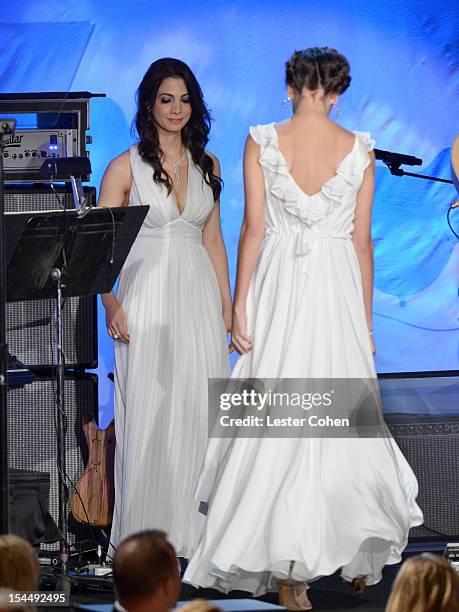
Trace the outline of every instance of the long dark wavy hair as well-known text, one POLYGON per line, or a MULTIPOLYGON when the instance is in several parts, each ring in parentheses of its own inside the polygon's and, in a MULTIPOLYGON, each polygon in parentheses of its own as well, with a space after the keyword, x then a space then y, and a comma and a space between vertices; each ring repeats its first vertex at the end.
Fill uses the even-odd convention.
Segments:
POLYGON ((170 58, 163 58, 152 63, 142 80, 137 92, 137 110, 134 121, 139 137, 138 150, 141 158, 153 168, 153 178, 156 183, 163 184, 167 189, 169 195, 172 190, 172 183, 169 177, 162 167, 161 162, 162 151, 160 147, 158 131, 152 113, 152 108, 155 102, 158 90, 163 80, 169 77, 182 78, 185 84, 189 95, 192 113, 189 120, 181 133, 183 143, 190 152, 194 163, 201 171, 205 181, 212 189, 214 200, 218 200, 222 189, 222 180, 213 173, 213 160, 204 150, 208 142, 211 123, 211 117, 204 101, 202 90, 196 78, 188 65, 178 59, 170 58))

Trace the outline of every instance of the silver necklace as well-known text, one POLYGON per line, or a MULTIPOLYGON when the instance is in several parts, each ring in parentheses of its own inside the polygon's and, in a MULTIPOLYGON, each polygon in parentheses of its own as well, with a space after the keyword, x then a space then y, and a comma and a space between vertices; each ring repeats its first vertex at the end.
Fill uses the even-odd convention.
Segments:
POLYGON ((173 169, 175 174, 175 181, 176 185, 179 185, 180 181, 180 174, 179 167, 184 160, 186 156, 186 148, 182 158, 175 162, 168 160, 164 155, 162 159, 163 163, 167 163, 172 166, 173 169))

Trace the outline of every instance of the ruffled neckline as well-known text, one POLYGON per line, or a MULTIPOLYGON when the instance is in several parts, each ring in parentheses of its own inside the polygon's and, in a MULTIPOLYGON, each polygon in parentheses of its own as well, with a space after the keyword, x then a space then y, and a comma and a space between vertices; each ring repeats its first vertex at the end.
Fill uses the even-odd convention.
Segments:
POLYGON ((274 123, 269 124, 272 128, 275 138, 277 151, 280 159, 284 165, 291 180, 291 181, 300 193, 302 195, 309 199, 319 196, 323 189, 325 188, 340 175, 341 167, 345 165, 350 157, 353 156, 358 143, 358 135, 353 131, 355 137, 352 149, 342 160, 338 165, 335 174, 323 184, 319 190, 313 194, 307 194, 298 184, 291 173, 285 158, 279 147, 279 134, 274 123))
POLYGON ((259 162, 273 177, 270 188, 271 194, 281 201, 288 212, 298 217, 305 223, 309 225, 321 220, 337 207, 341 206, 344 196, 349 188, 356 187, 370 161, 368 153, 374 146, 375 142, 371 139, 369 134, 364 132, 354 132, 355 138, 352 150, 346 155, 337 167, 335 175, 325 182, 317 192, 311 195, 304 192, 296 182, 290 173, 288 165, 278 146, 278 134, 274 122, 266 125, 251 129, 251 135, 260 146, 260 153, 259 162))

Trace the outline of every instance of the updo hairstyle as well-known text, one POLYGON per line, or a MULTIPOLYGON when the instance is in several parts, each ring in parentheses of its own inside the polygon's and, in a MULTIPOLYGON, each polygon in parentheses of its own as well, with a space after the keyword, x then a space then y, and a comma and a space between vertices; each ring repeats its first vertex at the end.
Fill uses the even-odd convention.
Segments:
POLYGON ((286 64, 286 83, 299 93, 302 93, 304 86, 313 93, 322 87, 325 96, 332 94, 342 94, 349 86, 351 81, 349 64, 346 58, 335 50, 327 47, 316 47, 307 49, 300 51, 295 51, 286 64))

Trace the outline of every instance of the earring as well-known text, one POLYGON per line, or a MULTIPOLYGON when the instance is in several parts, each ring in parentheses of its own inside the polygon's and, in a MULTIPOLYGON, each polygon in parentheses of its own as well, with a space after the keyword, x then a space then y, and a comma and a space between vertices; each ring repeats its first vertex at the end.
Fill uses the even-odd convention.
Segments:
POLYGON ((332 112, 337 116, 341 115, 340 114, 340 110, 337 105, 338 104, 334 103, 331 108, 332 112))
POLYGON ((282 105, 285 106, 287 106, 290 102, 291 104, 291 99, 292 98, 288 97, 287 98, 283 100, 282 105))

